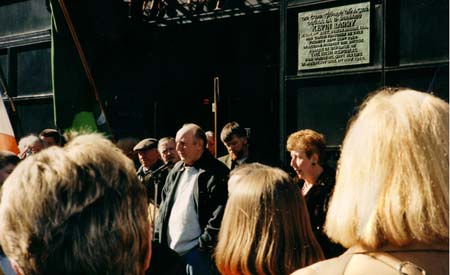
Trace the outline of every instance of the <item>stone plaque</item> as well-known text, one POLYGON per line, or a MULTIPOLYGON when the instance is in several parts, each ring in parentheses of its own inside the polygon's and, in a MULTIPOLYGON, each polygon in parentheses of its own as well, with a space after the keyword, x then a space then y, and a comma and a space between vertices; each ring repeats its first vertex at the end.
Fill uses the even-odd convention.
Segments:
POLYGON ((370 2, 365 2, 332 8, 299 13, 298 18, 299 25, 298 70, 314 69, 319 68, 343 66, 359 64, 366 64, 370 62, 370 2))

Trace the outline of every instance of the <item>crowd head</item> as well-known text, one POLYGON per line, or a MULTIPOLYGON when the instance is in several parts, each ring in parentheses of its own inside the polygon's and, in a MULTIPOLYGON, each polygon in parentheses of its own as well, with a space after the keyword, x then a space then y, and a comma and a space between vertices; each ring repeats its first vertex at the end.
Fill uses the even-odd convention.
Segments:
POLYGON ((290 153, 291 157, 290 165, 294 170, 299 178, 313 183, 321 172, 318 168, 323 166, 325 162, 325 156, 326 142, 323 135, 311 129, 303 129, 292 134, 288 137, 287 144, 287 149, 290 153))
POLYGON ((33 154, 35 154, 39 152, 45 148, 45 146, 42 140, 37 136, 33 134, 30 134, 20 139, 18 145, 19 151, 19 156, 22 160, 23 159, 33 154))
POLYGON ((133 150, 137 152, 139 160, 142 166, 146 168, 150 168, 154 165, 160 160, 160 156, 158 150, 157 151, 158 140, 154 138, 147 138, 140 141, 134 146, 133 150))
POLYGON ((233 160, 240 159, 246 154, 248 153, 247 149, 248 145, 248 137, 246 129, 238 123, 233 121, 228 123, 223 127, 220 137, 222 142, 225 146, 228 152, 233 160))
POLYGON ((179 161, 180 159, 176 150, 176 143, 174 138, 172 137, 163 137, 165 138, 161 138, 158 142, 158 151, 160 155, 162 160, 165 164, 170 163, 174 164, 175 163, 179 161))
POLYGON ((241 165, 231 172, 229 183, 229 199, 225 211, 219 235, 215 258, 218 269, 223 274, 247 275, 256 274, 264 275, 287 274, 297 269, 323 259, 323 255, 320 247, 314 236, 309 222, 309 218, 305 203, 298 187, 292 181, 288 174, 280 169, 267 166, 257 163, 241 165))
POLYGON ((203 153, 206 149, 207 140, 204 132, 201 127, 195 124, 189 123, 191 124, 186 124, 177 132, 176 137, 176 148, 181 160, 187 165, 191 165, 197 161, 201 157, 203 153))
POLYGON ((61 135, 59 131, 55 129, 48 128, 43 130, 39 133, 39 137, 44 143, 47 147, 50 146, 62 146, 64 145, 66 141, 63 135, 61 135))
MULTIPOLYGON (((66 143, 57 130, 46 129, 37 136, 29 135, 19 141, 20 157, 5 151, 0 151, 0 233, 0 245, 18 274, 144 274, 150 264, 152 227, 149 222, 145 186, 139 182, 133 162, 110 141, 98 134, 67 134, 69 141, 64 147, 52 146, 66 143)), ((343 143, 334 187, 326 216, 324 231, 331 240, 346 247, 359 246, 375 251, 383 246, 403 247, 416 244, 449 243, 449 104, 433 95, 405 88, 383 88, 371 94, 360 107, 357 114, 350 121, 343 143)), ((228 184, 228 198, 220 228, 214 259, 220 273, 238 275, 285 275, 324 259, 324 255, 311 227, 307 206, 298 185, 283 170, 256 163, 240 165, 231 172, 228 184)), ((161 159, 166 163, 174 163, 180 160, 187 166, 195 165, 207 149, 207 136, 200 126, 190 123, 182 126, 176 134, 176 138, 166 137, 159 140, 149 138, 139 141, 133 148, 143 166, 150 167, 161 159)), ((291 164, 300 179, 313 183, 310 179, 317 179, 325 162, 326 141, 323 135, 313 130, 306 129, 295 132, 288 137, 287 148, 291 155, 291 164)), ((247 130, 235 122, 225 124, 220 136, 233 160, 240 158, 248 146, 247 130)))
POLYGON ((116 147, 108 140, 97 134, 89 134, 76 137, 63 148, 53 146, 22 161, 8 178, 2 188, 0 211, 0 244, 6 254, 19 274, 144 274, 150 259, 150 229, 147 217, 147 204, 144 186, 140 183, 136 177, 133 163, 116 147))
POLYGON ((20 160, 18 156, 8 151, 0 151, 0 186, 3 184, 6 179, 12 172, 19 162, 20 160))
POLYGON ((325 139, 323 135, 313 130, 309 129, 305 129, 296 132, 292 134, 288 137, 287 144, 287 150, 291 152, 302 152, 307 158, 311 159, 316 154, 315 158, 317 158, 316 162, 322 165, 324 162, 325 155, 326 143, 325 139))
POLYGON ((385 244, 390 244, 398 247, 416 243, 448 242, 449 232, 448 214, 449 178, 449 104, 432 95, 404 88, 385 88, 371 95, 362 105, 358 114, 352 121, 344 139, 335 190, 330 205, 325 226, 326 232, 331 238, 347 247, 357 244, 370 248, 377 248, 385 244))

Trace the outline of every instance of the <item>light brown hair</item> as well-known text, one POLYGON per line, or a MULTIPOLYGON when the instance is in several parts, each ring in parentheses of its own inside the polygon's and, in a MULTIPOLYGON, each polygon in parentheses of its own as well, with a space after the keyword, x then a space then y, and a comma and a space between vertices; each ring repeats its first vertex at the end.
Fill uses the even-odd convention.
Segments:
POLYGON ((221 140, 224 144, 232 140, 233 136, 236 136, 240 138, 248 138, 247 132, 245 128, 241 126, 238 122, 233 121, 228 123, 223 127, 223 128, 220 135, 221 140))
POLYGON ((305 203, 298 187, 283 170, 256 163, 241 165, 232 172, 229 183, 229 190, 230 194, 219 234, 218 243, 215 254, 215 259, 218 269, 222 274, 245 275, 275 275, 288 274, 299 268, 303 267, 323 259, 323 254, 312 232, 305 203))
POLYGON ((113 143, 98 134, 90 134, 76 137, 63 148, 51 147, 22 161, 6 181, 2 189, 0 212, 0 243, 7 256, 19 265, 24 274, 143 274, 149 248, 149 226, 145 190, 136 177, 133 164, 113 143))

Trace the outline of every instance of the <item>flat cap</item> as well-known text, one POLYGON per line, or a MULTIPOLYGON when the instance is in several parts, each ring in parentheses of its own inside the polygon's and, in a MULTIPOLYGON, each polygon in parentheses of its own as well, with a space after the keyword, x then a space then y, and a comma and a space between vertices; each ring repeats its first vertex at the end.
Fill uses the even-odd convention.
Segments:
POLYGON ((42 130, 39 135, 42 136, 51 135, 58 134, 59 136, 59 132, 56 129, 48 128, 43 130, 42 130))
POLYGON ((133 151, 141 151, 145 150, 156 149, 157 148, 158 140, 154 138, 147 138, 140 141, 134 146, 133 151))

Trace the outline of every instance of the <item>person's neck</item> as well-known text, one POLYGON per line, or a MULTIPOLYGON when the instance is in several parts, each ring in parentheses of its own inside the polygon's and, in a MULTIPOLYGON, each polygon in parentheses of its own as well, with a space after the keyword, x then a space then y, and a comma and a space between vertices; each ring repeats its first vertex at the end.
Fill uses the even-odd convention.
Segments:
POLYGON ((246 158, 248 158, 249 154, 249 147, 248 145, 244 147, 243 152, 241 159, 246 158))
POLYGON ((237 158, 233 160, 237 161, 244 159, 247 159, 249 155, 249 152, 248 147, 245 147, 242 152, 243 153, 238 156, 235 157, 237 158))
POLYGON ((153 169, 151 168, 154 167, 157 162, 158 161, 155 162, 152 164, 148 166, 143 165, 143 167, 144 171, 148 171, 153 169))
POLYGON ((315 169, 314 167, 313 172, 311 176, 306 178, 304 178, 305 184, 310 185, 314 185, 316 184, 318 179, 323 172, 324 170, 320 165, 316 164, 315 169))
POLYGON ((189 160, 183 160, 184 166, 193 166, 198 162, 199 162, 200 159, 202 159, 203 153, 199 155, 198 158, 193 159, 189 160))

